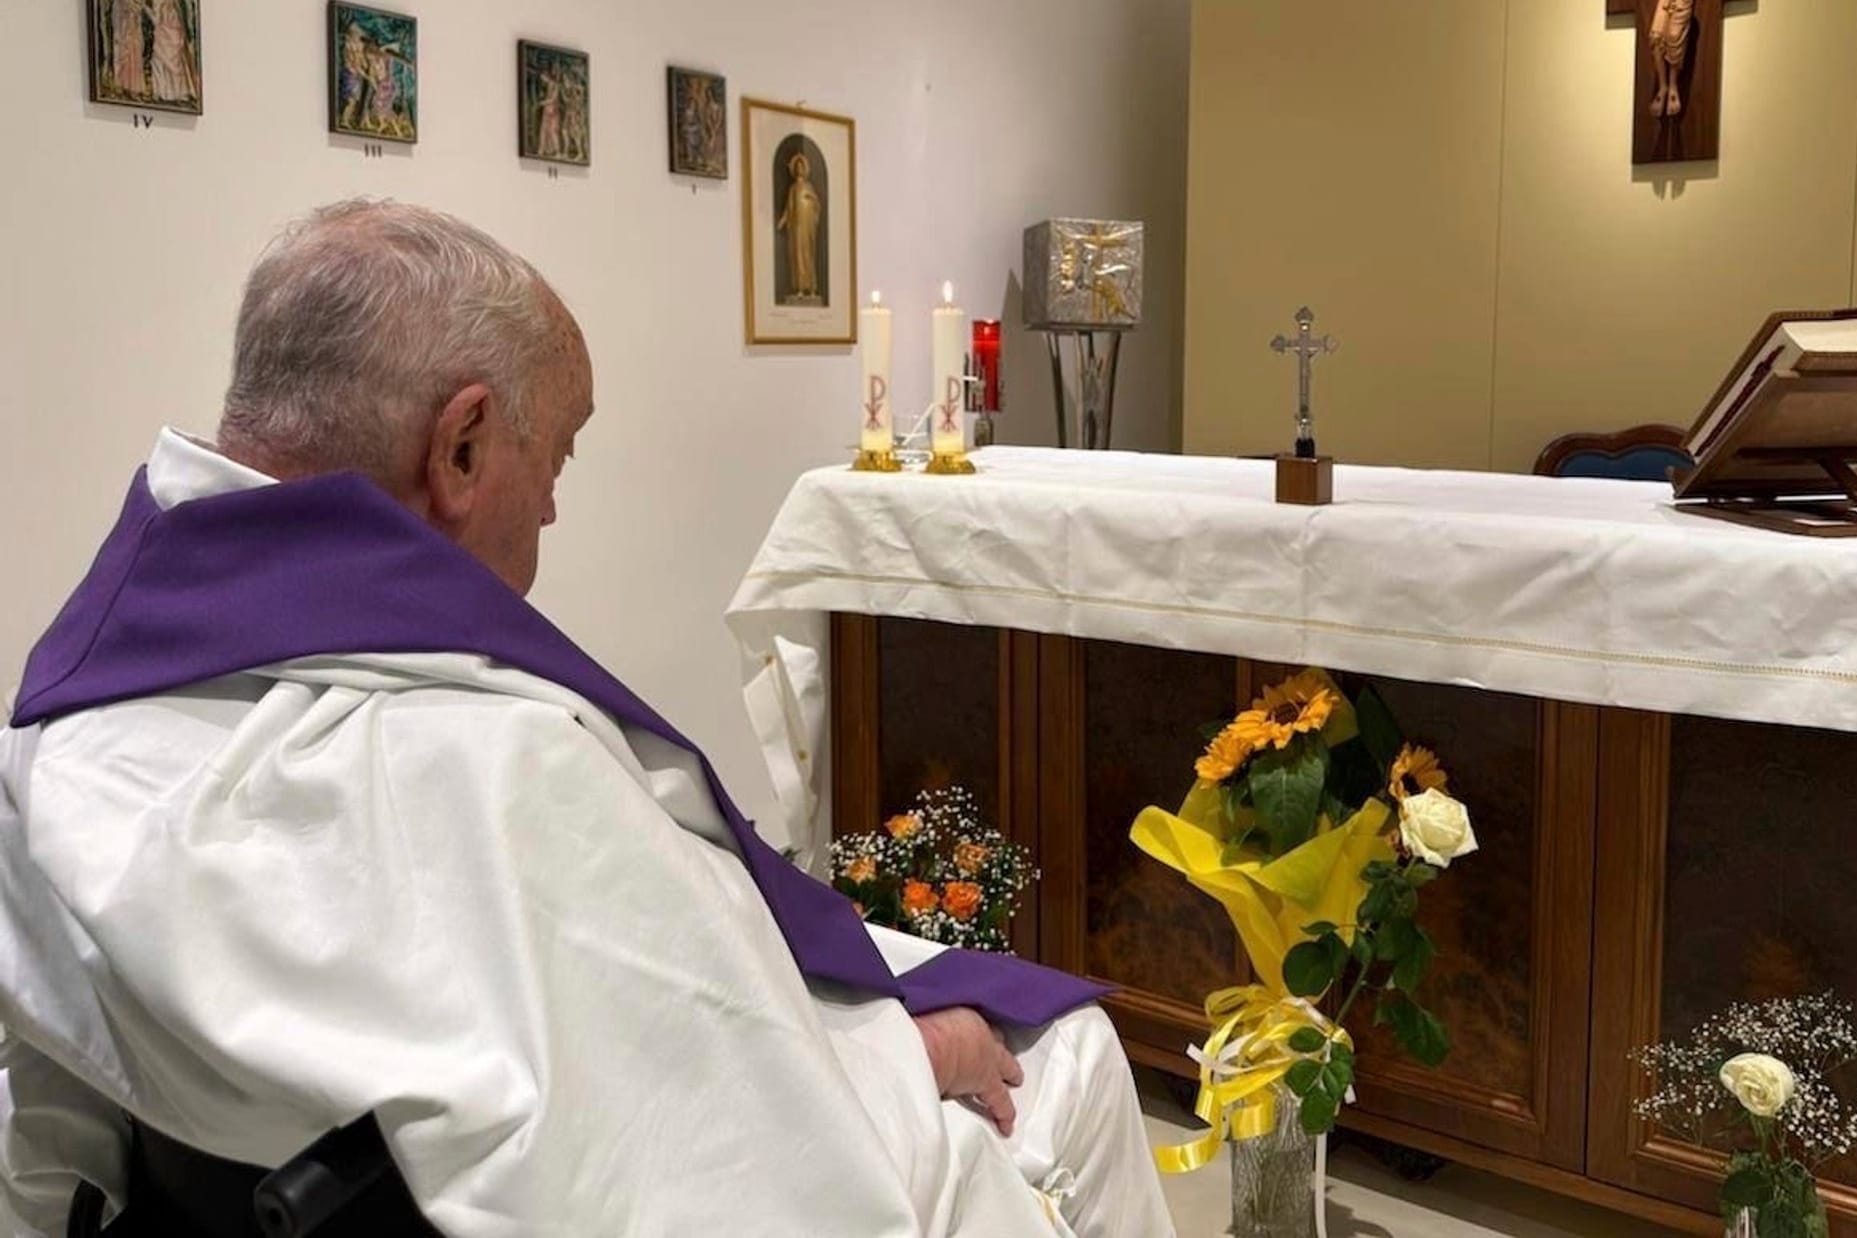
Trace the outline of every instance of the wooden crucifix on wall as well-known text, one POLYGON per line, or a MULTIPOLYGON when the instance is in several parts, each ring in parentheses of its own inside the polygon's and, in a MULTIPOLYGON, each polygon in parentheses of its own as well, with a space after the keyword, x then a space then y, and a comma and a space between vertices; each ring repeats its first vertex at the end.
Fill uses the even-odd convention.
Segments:
POLYGON ((1723 32, 1723 0, 1606 0, 1607 14, 1633 14, 1637 26, 1633 105, 1633 164, 1716 159, 1719 149, 1723 32))

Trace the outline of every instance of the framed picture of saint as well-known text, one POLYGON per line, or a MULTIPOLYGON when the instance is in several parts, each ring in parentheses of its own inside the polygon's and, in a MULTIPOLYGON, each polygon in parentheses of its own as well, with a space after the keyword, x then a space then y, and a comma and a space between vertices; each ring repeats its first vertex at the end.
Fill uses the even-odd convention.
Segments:
POLYGON ((586 166, 590 164, 590 60, 585 52, 519 40, 518 47, 519 157, 586 166))
POLYGON ((667 69, 668 93, 670 171, 674 174, 726 180, 729 171, 726 115, 726 81, 722 76, 673 66, 667 69))
POLYGON ((203 81, 199 0, 87 0, 89 97, 92 101, 199 115, 203 112, 203 81))
POLYGON ((855 121, 845 117, 746 98, 742 102, 742 141, 746 333, 749 344, 851 344, 856 342, 856 267, 855 121))
POLYGON ((333 0, 329 5, 329 131, 374 140, 414 143, 418 140, 418 90, 417 23, 413 17, 333 0))

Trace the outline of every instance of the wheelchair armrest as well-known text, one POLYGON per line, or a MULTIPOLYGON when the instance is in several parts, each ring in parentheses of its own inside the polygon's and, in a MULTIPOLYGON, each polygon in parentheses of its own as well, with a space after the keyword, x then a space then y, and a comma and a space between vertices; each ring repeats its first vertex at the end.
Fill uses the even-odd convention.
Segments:
POLYGON ((319 1227, 370 1189, 386 1173, 398 1174, 374 1116, 370 1113, 345 1127, 332 1131, 264 1178, 254 1191, 253 1200, 259 1225, 266 1238, 299 1238, 316 1233, 319 1227))

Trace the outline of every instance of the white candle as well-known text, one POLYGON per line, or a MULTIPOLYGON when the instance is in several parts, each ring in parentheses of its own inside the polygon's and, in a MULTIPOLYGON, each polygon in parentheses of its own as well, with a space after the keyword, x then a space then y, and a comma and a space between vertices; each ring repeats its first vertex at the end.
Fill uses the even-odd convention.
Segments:
POLYGON ((931 451, 938 455, 961 455, 964 450, 964 399, 966 314, 953 301, 952 282, 945 282, 942 289, 942 304, 933 311, 933 397, 936 407, 931 419, 931 451))
POLYGON ((890 395, 892 352, 892 311, 881 304, 881 292, 872 291, 870 305, 860 310, 860 350, 862 361, 861 407, 862 411, 860 450, 865 452, 888 453, 894 450, 893 416, 890 395))

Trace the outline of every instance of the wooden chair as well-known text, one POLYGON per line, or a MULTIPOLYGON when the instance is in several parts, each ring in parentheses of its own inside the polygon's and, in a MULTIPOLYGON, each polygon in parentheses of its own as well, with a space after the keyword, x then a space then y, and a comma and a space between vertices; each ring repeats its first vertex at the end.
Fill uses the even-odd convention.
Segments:
POLYGON ((1674 425, 1646 424, 1609 434, 1593 433, 1571 434, 1553 440, 1539 455, 1532 470, 1539 475, 1657 481, 1667 480, 1672 468, 1688 468, 1694 463, 1682 446, 1687 433, 1674 425))

